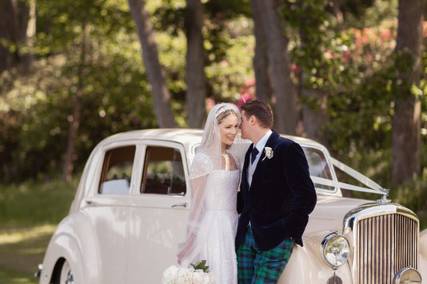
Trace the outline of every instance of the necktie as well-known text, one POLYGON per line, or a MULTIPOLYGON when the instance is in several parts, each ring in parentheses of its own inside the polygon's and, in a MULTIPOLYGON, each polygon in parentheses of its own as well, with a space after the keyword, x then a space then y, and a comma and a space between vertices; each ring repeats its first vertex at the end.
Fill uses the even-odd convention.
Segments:
POLYGON ((254 146, 251 153, 251 164, 253 164, 253 162, 254 162, 256 158, 258 153, 259 153, 258 149, 254 146))

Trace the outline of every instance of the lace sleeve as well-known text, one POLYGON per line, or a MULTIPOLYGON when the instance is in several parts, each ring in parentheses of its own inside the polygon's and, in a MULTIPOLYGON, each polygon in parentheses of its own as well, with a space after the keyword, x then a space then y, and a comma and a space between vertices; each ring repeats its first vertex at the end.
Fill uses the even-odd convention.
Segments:
POLYGON ((191 180, 201 177, 206 175, 213 170, 213 165, 209 156, 202 152, 198 152, 195 156, 190 166, 189 175, 191 180))
POLYGON ((178 263, 185 265, 187 265, 198 259, 199 250, 198 248, 197 239, 201 221, 203 218, 205 212, 204 203, 206 193, 205 190, 208 174, 212 169, 212 165, 208 156, 202 153, 197 153, 192 162, 190 169, 191 199, 190 212, 187 225, 187 233, 185 242, 181 245, 180 250, 177 256, 178 263))

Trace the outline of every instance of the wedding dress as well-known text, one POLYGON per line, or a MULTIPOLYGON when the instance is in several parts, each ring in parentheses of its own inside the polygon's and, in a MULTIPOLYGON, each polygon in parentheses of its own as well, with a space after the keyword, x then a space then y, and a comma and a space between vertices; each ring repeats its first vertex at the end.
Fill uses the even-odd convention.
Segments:
POLYGON ((208 175, 205 188, 206 192, 205 201, 205 213, 199 225, 199 232, 196 241, 196 245, 200 250, 198 256, 199 260, 207 260, 207 264, 216 284, 224 283, 225 284, 233 284, 237 283, 237 264, 234 244, 237 227, 238 216, 236 210, 236 198, 237 190, 240 174, 240 170, 215 170, 208 175))
POLYGON ((178 258, 184 266, 206 260, 209 271, 213 277, 215 284, 237 284, 237 263, 235 249, 235 239, 238 217, 236 207, 237 192, 239 187, 241 161, 247 148, 237 147, 240 145, 238 139, 233 144, 227 151, 227 157, 231 157, 235 163, 235 167, 224 166, 223 155, 221 149, 220 130, 216 119, 221 113, 230 109, 239 114, 238 108, 234 104, 222 103, 214 107, 209 113, 205 127, 201 144, 198 148, 189 170, 191 187, 191 208, 187 226, 187 237, 181 248, 178 258))

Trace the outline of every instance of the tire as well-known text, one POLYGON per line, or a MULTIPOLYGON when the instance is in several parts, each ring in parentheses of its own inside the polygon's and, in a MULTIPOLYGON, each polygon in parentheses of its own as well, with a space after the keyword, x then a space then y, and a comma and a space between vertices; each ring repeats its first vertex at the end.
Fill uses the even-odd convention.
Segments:
POLYGON ((62 266, 61 271, 59 277, 59 281, 56 283, 61 284, 76 284, 74 278, 75 280, 75 277, 71 268, 71 267, 67 261, 68 260, 65 260, 62 266))

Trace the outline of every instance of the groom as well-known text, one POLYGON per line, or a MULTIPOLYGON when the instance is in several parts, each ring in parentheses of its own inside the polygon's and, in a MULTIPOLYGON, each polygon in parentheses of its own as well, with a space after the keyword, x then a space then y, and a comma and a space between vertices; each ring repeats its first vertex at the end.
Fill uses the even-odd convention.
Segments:
POLYGON ((310 177, 307 161, 300 145, 288 139, 280 137, 278 133, 271 130, 273 119, 272 111, 269 106, 257 100, 253 100, 241 106, 242 122, 241 127, 242 137, 253 142, 246 153, 240 189, 237 202, 237 210, 240 215, 236 240, 236 244, 238 264, 238 276, 239 284, 254 284, 277 283, 280 276, 290 257, 294 243, 302 246, 302 235, 308 221, 308 215, 313 210, 316 203, 316 193, 310 177))

